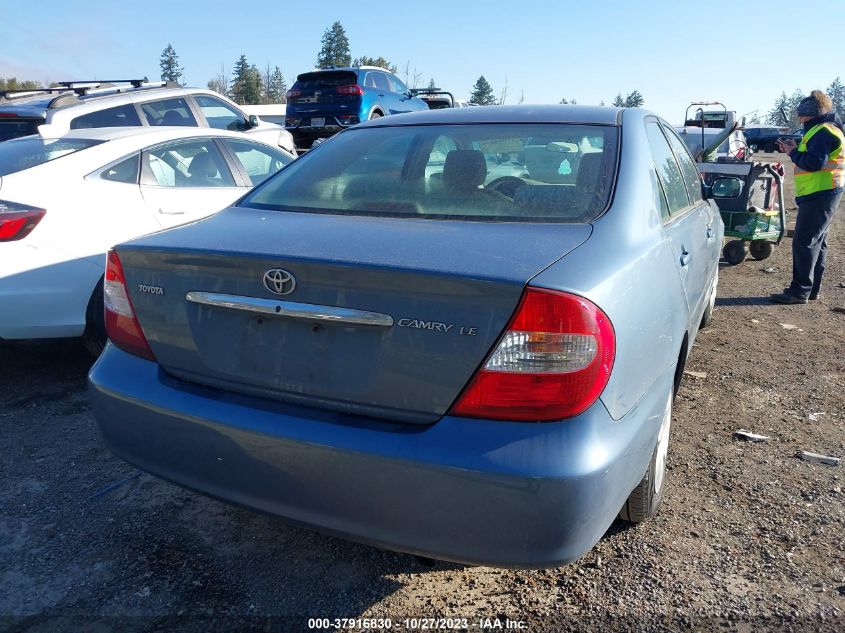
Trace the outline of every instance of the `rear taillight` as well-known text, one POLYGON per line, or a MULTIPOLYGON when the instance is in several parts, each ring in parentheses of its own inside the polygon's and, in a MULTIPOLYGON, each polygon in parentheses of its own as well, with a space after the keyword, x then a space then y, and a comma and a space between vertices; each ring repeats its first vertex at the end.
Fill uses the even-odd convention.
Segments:
POLYGON ((46 214, 46 210, 14 202, 0 200, 0 242, 16 241, 24 238, 30 233, 46 214))
POLYGON ((338 94, 345 95, 362 96, 364 92, 362 87, 356 84, 350 85, 339 86, 335 89, 338 94))
POLYGON ((114 250, 110 250, 107 257, 107 265, 104 284, 105 325, 108 338, 118 347, 132 354, 154 361, 155 359, 135 314, 128 292, 124 274, 118 255, 114 250))
POLYGON ((451 409, 450 414, 457 416, 519 421, 550 421, 576 416, 590 407, 598 398, 608 382, 615 356, 615 335, 609 319, 596 305, 581 297, 562 292, 529 288, 524 293, 516 312, 496 348, 472 379, 451 409))
POLYGON ((301 96, 301 91, 297 89, 290 89, 286 94, 286 98, 289 100, 301 96))

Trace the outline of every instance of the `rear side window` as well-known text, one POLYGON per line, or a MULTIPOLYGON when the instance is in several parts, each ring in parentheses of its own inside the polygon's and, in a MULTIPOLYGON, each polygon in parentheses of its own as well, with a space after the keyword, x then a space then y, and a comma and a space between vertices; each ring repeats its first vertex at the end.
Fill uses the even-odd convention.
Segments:
POLYGON ((659 180, 665 192, 671 213, 673 214, 690 205, 683 176, 669 145, 659 126, 656 122, 649 122, 646 127, 647 135, 659 180))
POLYGON ((47 140, 39 138, 23 138, 0 143, 0 176, 4 176, 21 171, 58 159, 101 143, 101 141, 82 139, 59 139, 47 140))
POLYGON ((407 89, 405 85, 396 77, 393 75, 387 75, 388 80, 392 91, 396 93, 406 93, 407 89))
POLYGON ((673 131, 664 126, 663 127, 664 132, 679 162, 687 188, 689 196, 693 204, 703 201, 701 181, 699 172, 686 146, 677 136, 673 131))
POLYGON ((0 115, 0 142, 25 136, 36 134, 38 126, 44 124, 45 120, 40 118, 28 118, 8 117, 0 115))
POLYGON ((102 172, 100 177, 105 180, 131 184, 137 184, 138 182, 140 163, 140 154, 136 154, 131 157, 120 162, 110 167, 102 172))
POLYGON ((141 126, 141 121, 135 109, 134 105, 129 104, 90 113, 74 118, 71 122, 70 129, 81 129, 111 127, 122 127, 141 126))
POLYGON ((182 98, 172 98, 163 100, 141 104, 141 108, 149 126, 197 126, 198 124, 190 109, 186 100, 182 98))
POLYGON ((152 184, 164 187, 235 187, 234 179, 222 155, 212 139, 181 141, 157 147, 144 153, 145 171, 152 176, 152 184))
POLYGON ((458 125, 407 126, 353 129, 337 136, 318 151, 299 159, 244 199, 240 205, 256 208, 355 215, 386 215, 438 219, 581 222, 596 218, 607 206, 615 178, 618 135, 616 127, 564 124, 482 124, 458 125))

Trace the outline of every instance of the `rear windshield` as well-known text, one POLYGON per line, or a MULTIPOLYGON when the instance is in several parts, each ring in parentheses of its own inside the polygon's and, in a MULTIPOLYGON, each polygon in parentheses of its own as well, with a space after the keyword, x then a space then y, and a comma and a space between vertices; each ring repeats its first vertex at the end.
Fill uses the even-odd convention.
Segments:
POLYGON ((585 222, 597 217, 607 206, 615 177, 618 136, 616 127, 567 124, 479 124, 467 125, 406 126, 350 129, 298 160, 243 199, 239 205, 254 208, 353 215, 382 215, 475 220, 585 222))
POLYGON ((298 76, 293 88, 303 90, 321 88, 335 87, 357 83, 357 77, 354 72, 344 71, 328 71, 324 72, 306 73, 298 76))
POLYGON ((0 177, 31 168, 98 144, 103 141, 83 139, 61 139, 53 140, 37 138, 24 138, 0 143, 0 177))
POLYGON ((24 136, 28 136, 37 133, 37 127, 46 121, 43 119, 32 119, 9 117, 9 118, 0 116, 0 142, 24 136))

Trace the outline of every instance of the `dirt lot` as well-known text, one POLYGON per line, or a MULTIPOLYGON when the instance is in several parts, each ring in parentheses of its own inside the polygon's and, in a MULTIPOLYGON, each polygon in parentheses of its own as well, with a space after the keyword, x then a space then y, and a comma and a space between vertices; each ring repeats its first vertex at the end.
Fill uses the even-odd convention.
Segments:
POLYGON ((723 269, 714 324, 701 334, 687 369, 701 374, 687 376, 676 403, 665 504, 656 520, 632 529, 615 523, 595 549, 575 564, 548 571, 514 571, 436 564, 335 539, 198 496, 135 470, 111 455, 101 443, 86 401, 85 376, 91 362, 77 342, 0 345, 0 630, 27 631, 302 630, 310 617, 466 618, 473 631, 487 618, 525 622, 525 630, 845 630, 845 503, 843 468, 803 462, 793 455, 801 449, 845 458, 845 314, 832 310, 845 305, 845 213, 840 209, 829 245, 830 261, 820 301, 804 306, 773 306, 763 298, 787 284, 791 263, 788 239, 765 264, 753 260, 723 269), (733 440, 732 433, 741 427, 772 438, 762 445, 733 440))

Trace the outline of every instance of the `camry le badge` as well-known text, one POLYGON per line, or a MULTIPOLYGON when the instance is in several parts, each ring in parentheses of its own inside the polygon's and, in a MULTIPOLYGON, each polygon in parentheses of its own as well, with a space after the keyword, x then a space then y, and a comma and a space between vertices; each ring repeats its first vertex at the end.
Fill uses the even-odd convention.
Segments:
POLYGON ((265 287, 272 293, 280 295, 287 295, 294 291, 296 287, 296 281, 293 275, 288 271, 276 268, 267 270, 263 276, 263 282, 265 287))

